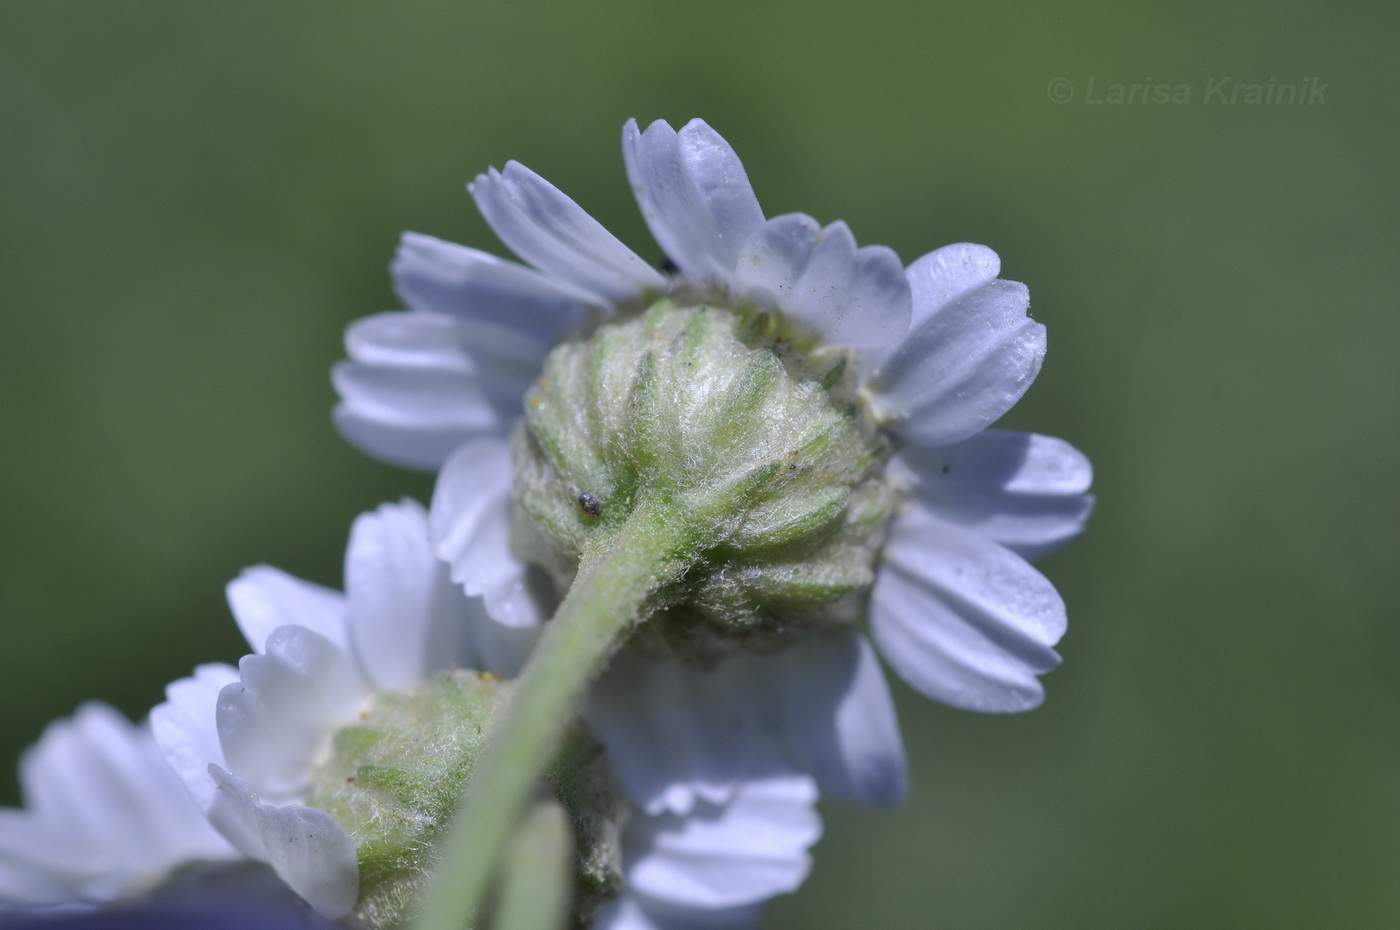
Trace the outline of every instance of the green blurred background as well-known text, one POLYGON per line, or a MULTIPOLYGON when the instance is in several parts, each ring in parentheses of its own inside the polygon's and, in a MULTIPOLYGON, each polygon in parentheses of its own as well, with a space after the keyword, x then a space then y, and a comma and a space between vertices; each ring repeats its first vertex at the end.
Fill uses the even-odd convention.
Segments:
MULTIPOLYGON (((4 2, 0 16, 0 758, 7 760, 85 698, 103 698, 138 717, 197 662, 242 654, 221 587, 244 566, 262 561, 338 586, 345 533, 356 513, 404 493, 427 499, 430 480, 366 461, 330 428, 328 374, 348 320, 395 306, 385 269, 400 230, 413 229, 500 251, 462 189, 474 173, 516 157, 549 178, 650 259, 659 258, 628 195, 617 142, 623 120, 703 116, 736 146, 769 215, 798 210, 849 222, 861 242, 892 245, 906 261, 949 241, 972 240, 998 249, 1006 277, 1026 281, 1052 346, 1038 383, 1003 424, 1068 437, 1094 459, 1100 505, 1085 538, 1043 564, 1070 604, 1071 626, 1045 708, 1017 718, 979 717, 936 706, 896 686, 914 774, 911 802, 890 813, 826 806, 828 829, 807 887, 771 908, 766 928, 1372 928, 1400 926, 1400 595, 1386 568, 1396 556, 1400 319, 1395 296, 1400 7, 1230 1, 1129 8, 1108 2, 958 4, 641 3, 4 2), (1210 86, 1309 80, 1322 98, 1289 106, 1205 101, 1210 86), (1104 104, 1114 83, 1188 85, 1187 104, 1104 104)), ((15 803, 19 789, 6 760, 0 803, 15 803)))

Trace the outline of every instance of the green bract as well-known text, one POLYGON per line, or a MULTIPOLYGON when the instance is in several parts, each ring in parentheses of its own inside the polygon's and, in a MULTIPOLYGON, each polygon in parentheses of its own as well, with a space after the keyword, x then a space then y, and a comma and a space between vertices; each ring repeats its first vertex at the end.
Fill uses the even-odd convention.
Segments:
POLYGON ((643 505, 680 533, 676 571, 648 600, 648 636, 662 638, 684 657, 709 661, 740 648, 776 646, 807 625, 855 620, 873 576, 873 561, 893 506, 893 489, 881 475, 888 449, 855 393, 852 359, 845 350, 823 348, 768 313, 703 306, 681 307, 663 299, 637 318, 602 325, 589 337, 556 346, 525 400, 525 420, 514 438, 517 542, 526 557, 547 569, 561 592, 567 591, 586 546, 604 546, 643 505))
MULTIPOLYGON (((440 857, 438 848, 489 735, 495 714, 508 698, 513 683, 465 670, 437 674, 409 692, 381 692, 361 715, 361 722, 336 732, 329 758, 315 770, 308 804, 330 812, 355 839, 360 867, 360 898, 346 923, 367 930, 384 930, 405 925, 440 857)), ((577 728, 569 733, 546 776, 550 787, 569 812, 574 830, 578 869, 577 906, 587 910, 614 893, 619 885, 617 833, 620 807, 598 745, 577 728)))

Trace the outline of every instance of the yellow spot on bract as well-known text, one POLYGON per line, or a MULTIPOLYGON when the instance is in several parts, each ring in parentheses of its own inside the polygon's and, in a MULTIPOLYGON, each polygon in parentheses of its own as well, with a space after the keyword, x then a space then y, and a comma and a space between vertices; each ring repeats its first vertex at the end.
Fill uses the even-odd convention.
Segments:
POLYGON ((488 671, 479 672, 479 678, 481 681, 488 682, 497 680, 498 676, 488 671))

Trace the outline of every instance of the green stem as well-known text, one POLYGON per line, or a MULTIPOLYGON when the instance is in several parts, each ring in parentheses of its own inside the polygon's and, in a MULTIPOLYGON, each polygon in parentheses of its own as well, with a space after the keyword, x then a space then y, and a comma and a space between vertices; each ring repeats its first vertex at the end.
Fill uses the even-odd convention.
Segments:
POLYGON ((572 837, 567 813, 557 801, 550 799, 537 802, 525 815, 507 852, 501 889, 493 916, 493 930, 562 930, 569 922, 570 893, 573 885, 572 837))
POLYGON ((662 585, 677 578, 690 564, 693 535, 680 511, 664 501, 648 503, 644 498, 615 531, 599 525, 584 551, 574 583, 523 669, 509 704, 467 789, 448 837, 438 872, 432 883, 416 930, 462 930, 473 925, 498 859, 573 715, 580 697, 636 623, 645 616, 651 595, 662 585))

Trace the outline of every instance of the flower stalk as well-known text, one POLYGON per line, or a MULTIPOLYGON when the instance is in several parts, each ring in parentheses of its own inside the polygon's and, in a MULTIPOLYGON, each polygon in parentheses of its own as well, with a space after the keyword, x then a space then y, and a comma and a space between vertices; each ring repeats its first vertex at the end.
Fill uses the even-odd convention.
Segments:
POLYGON ((429 891, 417 930, 457 930, 474 925, 502 852, 520 821, 525 806, 536 793, 540 777, 574 715, 576 703, 628 634, 649 612, 652 593, 682 575, 695 558, 694 530, 672 500, 656 498, 640 502, 616 531, 595 534, 584 549, 575 581, 526 665, 501 722, 466 791, 448 837, 438 874, 429 891))
POLYGON ((572 871, 572 846, 568 816, 563 807, 552 799, 536 803, 526 815, 509 853, 494 922, 495 930, 561 930, 568 924, 572 871))

